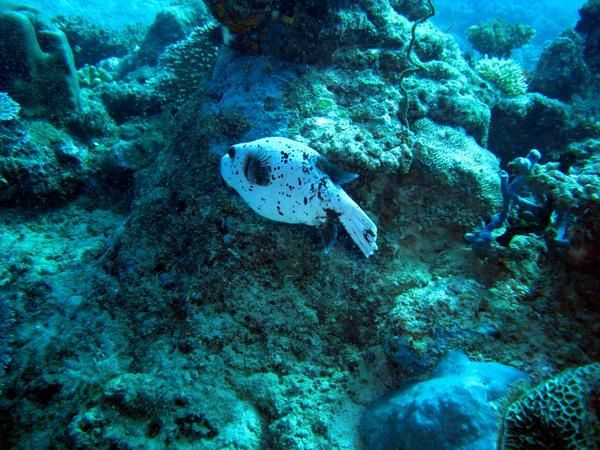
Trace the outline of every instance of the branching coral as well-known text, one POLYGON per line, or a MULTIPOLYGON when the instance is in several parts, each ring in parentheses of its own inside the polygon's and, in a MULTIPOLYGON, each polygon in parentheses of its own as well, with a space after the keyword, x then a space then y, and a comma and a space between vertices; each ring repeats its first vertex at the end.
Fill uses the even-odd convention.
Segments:
POLYGON ((475 69, 479 74, 483 78, 490 82, 509 96, 521 95, 526 93, 528 85, 522 69, 516 62, 510 59, 491 58, 485 57, 476 62, 475 69))
POLYGON ((530 173, 541 157, 540 151, 534 149, 529 152, 527 158, 519 158, 518 163, 520 166, 520 174, 516 176, 513 180, 509 182, 509 174, 505 171, 500 172, 502 198, 502 208, 500 212, 495 214, 489 222, 483 225, 481 229, 470 233, 465 234, 465 239, 475 247, 481 247, 489 244, 494 239, 492 232, 500 227, 504 226, 514 206, 518 204, 534 207, 539 206, 525 198, 521 197, 518 192, 525 182, 526 178, 530 173))
POLYGON ((0 122, 13 120, 17 117, 20 110, 20 105, 11 98, 8 94, 4 92, 0 92, 0 122))
POLYGON ((160 58, 159 65, 165 70, 165 74, 159 81, 159 89, 167 101, 173 101, 177 104, 181 104, 187 100, 201 88, 203 80, 210 79, 210 74, 217 56, 218 48, 210 39, 210 34, 216 29, 216 24, 211 22, 203 26, 197 27, 185 38, 169 46, 160 58))

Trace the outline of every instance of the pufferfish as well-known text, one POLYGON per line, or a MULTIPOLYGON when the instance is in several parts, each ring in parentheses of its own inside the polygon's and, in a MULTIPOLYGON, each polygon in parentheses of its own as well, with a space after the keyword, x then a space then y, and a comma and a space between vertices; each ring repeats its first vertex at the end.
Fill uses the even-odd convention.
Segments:
POLYGON ((350 236, 366 257, 371 256, 377 249, 377 226, 339 185, 354 180, 357 175, 339 169, 307 145, 286 138, 276 137, 268 137, 246 143, 242 143, 231 146, 221 160, 220 169, 225 182, 240 194, 247 204, 258 214, 269 219, 280 222, 318 226, 324 224, 329 220, 338 218, 350 236))

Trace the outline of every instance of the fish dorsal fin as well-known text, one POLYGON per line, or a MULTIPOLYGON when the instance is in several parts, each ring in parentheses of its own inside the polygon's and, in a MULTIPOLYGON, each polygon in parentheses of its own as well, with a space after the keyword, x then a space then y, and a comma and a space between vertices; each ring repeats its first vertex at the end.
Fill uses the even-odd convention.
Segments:
POLYGON ((272 170, 269 158, 266 152, 258 151, 260 152, 253 152, 248 154, 244 162, 243 169, 244 176, 250 183, 262 186, 268 186, 271 182, 271 170, 272 170))
POLYGON ((316 167, 320 170, 325 174, 329 176, 332 181, 336 184, 341 185, 348 183, 358 178, 357 174, 343 170, 323 157, 319 156, 316 163, 316 167))

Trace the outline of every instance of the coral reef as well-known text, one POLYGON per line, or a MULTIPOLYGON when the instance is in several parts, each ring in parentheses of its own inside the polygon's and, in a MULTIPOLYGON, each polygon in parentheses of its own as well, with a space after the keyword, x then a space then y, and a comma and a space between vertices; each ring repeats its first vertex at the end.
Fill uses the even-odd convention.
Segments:
POLYGON ((429 379, 392 393, 378 403, 368 409, 361 421, 361 434, 369 450, 388 450, 465 449, 481 450, 493 448, 496 438, 496 429, 499 418, 498 405, 512 383, 526 379, 526 375, 518 370, 508 366, 492 362, 483 363, 471 362, 466 355, 456 352, 451 352, 442 360, 429 379))
POLYGON ((527 83, 522 69, 517 63, 509 59, 490 58, 484 57, 476 62, 474 67, 480 76, 490 82, 503 92, 509 96, 515 96, 523 94, 527 91, 527 83))
POLYGON ((535 35, 535 31, 533 27, 525 24, 512 24, 500 19, 495 19, 479 25, 472 26, 467 31, 467 38, 476 50, 482 54, 494 57, 505 58, 510 57, 512 50, 528 43, 535 35))
POLYGON ((76 68, 79 69, 87 65, 94 65, 107 58, 112 57, 124 57, 137 43, 137 37, 132 29, 125 31, 118 31, 113 29, 109 29, 91 21, 81 16, 61 16, 54 18, 53 23, 64 32, 73 51, 76 68))
POLYGON ((141 66, 155 66, 166 47, 183 39, 196 27, 206 22, 207 12, 203 2, 183 2, 179 5, 174 5, 158 13, 156 17, 145 34, 138 48, 124 58, 119 69, 121 77, 141 66))
MULTIPOLYGON (((520 158, 512 163, 519 168, 515 178, 509 182, 509 174, 505 171, 500 171, 500 182, 502 197, 502 207, 500 212, 495 214, 489 222, 484 224, 480 230, 465 234, 465 239, 472 244, 474 248, 486 246, 493 240, 492 232, 501 227, 507 225, 509 217, 515 206, 539 207, 536 203, 519 195, 519 190, 525 182, 526 178, 530 175, 532 171, 541 157, 540 152, 534 149, 529 152, 526 158, 520 158)), ((507 243, 511 242, 509 238, 507 243)))
POLYGON ((47 22, 33 10, 6 3, 0 3, 0 58, 2 66, 0 73, 0 90, 5 91, 21 104, 24 113, 56 118, 66 112, 77 110, 80 106, 79 95, 79 87, 71 49, 64 33, 47 22))
POLYGON ((592 117, 582 114, 578 114, 571 106, 536 93, 531 93, 517 97, 502 99, 492 108, 488 147, 493 152, 505 161, 509 161, 520 155, 524 149, 538 148, 549 160, 558 160, 569 144, 599 135, 600 129, 597 121, 592 117), (512 130, 508 134, 505 130, 512 130))
POLYGON ((597 50, 597 38, 600 34, 600 21, 598 17, 600 9, 597 2, 589 0, 579 12, 580 18, 575 29, 565 31, 546 47, 537 65, 531 85, 530 90, 540 92, 550 97, 559 99, 572 105, 576 112, 589 118, 592 123, 599 123, 600 109, 596 100, 600 92, 600 68, 594 55, 597 50))
POLYGON ((54 202, 73 197, 82 186, 83 174, 89 161, 87 149, 79 147, 68 135, 45 122, 37 121, 24 130, 0 130, 0 141, 2 145, 0 156, 0 204, 24 204, 54 202))
POLYGON ((566 251, 568 264, 576 269, 598 273, 600 258, 600 228, 597 224, 600 216, 600 184, 598 175, 600 171, 600 159, 597 154, 597 150, 600 143, 598 139, 590 139, 569 145, 563 155, 560 162, 550 162, 540 166, 531 179, 532 184, 539 192, 545 192, 556 209, 562 217, 557 217, 558 227, 555 239, 563 240, 568 239, 568 247, 566 251), (578 224, 576 228, 571 232, 569 236, 565 236, 567 230, 560 227, 568 227, 569 222, 578 224), (560 223, 561 218, 566 222, 560 223))
POLYGON ((520 450, 545 448, 580 449, 596 449, 600 435, 600 406, 598 402, 600 391, 600 362, 585 366, 567 370, 534 388, 510 405, 505 412, 498 448, 502 450, 520 450))
POLYGON ((410 20, 414 21, 427 15, 430 10, 430 6, 426 0, 391 0, 390 5, 393 9, 410 20))
POLYGON ((12 99, 8 94, 4 92, 0 92, 0 122, 11 121, 17 118, 21 109, 19 104, 12 99))
POLYGON ((141 115, 145 115, 150 116, 158 114, 162 111, 162 98, 159 92, 144 84, 145 78, 142 73, 140 79, 134 78, 130 78, 126 80, 114 80, 100 85, 98 90, 100 98, 109 115, 117 124, 121 124, 141 115))
POLYGON ((539 92, 549 97, 568 102, 575 94, 582 94, 584 89, 590 78, 591 74, 583 58, 583 39, 575 31, 570 30, 563 33, 544 49, 536 68, 533 78, 530 85, 530 91, 539 92))
POLYGON ((160 76, 156 88, 167 103, 173 102, 179 105, 188 100, 200 90, 206 90, 216 60, 218 48, 213 42, 210 36, 216 28, 216 24, 210 23, 203 26, 196 27, 184 38, 168 46, 159 58, 159 66, 166 72, 160 76))
POLYGON ((501 398, 510 380, 527 372, 536 382, 573 365, 588 364, 599 358, 598 259, 597 126, 575 106, 532 93, 511 98, 480 76, 466 60, 453 38, 423 19, 430 1, 364 0, 359 1, 215 0, 207 3, 221 24, 230 27, 229 45, 220 45, 218 28, 197 0, 179 0, 168 6, 130 54, 80 67, 80 111, 51 122, 22 117, 0 123, 0 219, 0 290, 14 310, 11 360, 5 369, 0 406, 0 446, 15 448, 207 448, 356 449, 383 446, 395 427, 405 439, 413 432, 424 440, 407 446, 442 444, 436 438, 449 436, 454 444, 494 445, 501 398), (378 228, 378 252, 366 262, 343 231, 331 245, 327 229, 271 222, 255 214, 223 182, 217 165, 229 146, 269 135, 288 137, 309 145, 337 164, 360 175, 344 188, 373 216, 378 228), (537 145, 544 157, 527 177, 526 196, 554 201, 553 227, 514 235, 509 246, 495 246, 482 258, 464 240, 464 233, 502 208, 498 156, 505 162, 537 145), (365 420, 361 439, 360 421, 374 400, 390 393, 420 414, 394 408, 406 421, 365 420), (424 417, 444 434, 425 433, 424 417), (445 392, 434 397, 420 390, 432 386, 445 392))
MULTIPOLYGON (((436 180, 436 184, 451 187, 453 194, 448 196, 454 201, 463 206, 464 210, 454 212, 456 222, 464 223, 478 209, 486 214, 499 203, 497 173, 499 168, 497 159, 489 152, 477 144, 474 140, 455 128, 436 124, 427 119, 422 119, 415 124, 416 140, 413 147, 415 170, 422 176, 436 180), (468 198, 474 194, 478 200, 476 205, 468 198)), ((441 208, 446 203, 446 199, 442 199, 436 204, 441 208)))
POLYGON ((82 411, 73 418, 67 430, 69 444, 77 448, 104 446, 108 444, 130 446, 153 446, 156 441, 169 442, 173 445, 187 445, 200 440, 210 441, 215 448, 233 445, 244 448, 257 448, 260 443, 256 436, 261 427, 260 416, 250 403, 241 400, 229 391, 209 386, 208 379, 202 381, 202 387, 180 380, 176 383, 164 377, 145 373, 123 373, 107 381, 102 388, 100 405, 82 411), (220 404, 221 408, 212 408, 216 404, 220 404))
POLYGON ((599 20, 600 14, 600 3, 596 0, 588 0, 584 6, 578 11, 581 18, 576 27, 577 31, 585 36, 584 55, 586 62, 591 68, 597 72, 600 68, 600 46, 599 42, 600 32, 600 24, 599 20))

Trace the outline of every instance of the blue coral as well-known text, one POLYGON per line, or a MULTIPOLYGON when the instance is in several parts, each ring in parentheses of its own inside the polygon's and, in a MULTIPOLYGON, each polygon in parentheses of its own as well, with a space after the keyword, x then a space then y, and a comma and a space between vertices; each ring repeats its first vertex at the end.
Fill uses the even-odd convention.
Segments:
POLYGON ((13 120, 17 118, 20 111, 20 105, 15 101, 5 92, 0 92, 0 122, 13 120))
POLYGON ((510 213, 515 204, 519 204, 537 208, 537 205, 529 200, 520 196, 518 192, 525 182, 527 175, 529 175, 541 157, 541 153, 537 149, 532 149, 523 161, 524 165, 523 169, 523 173, 515 177, 510 183, 507 171, 501 171, 500 175, 502 199, 502 207, 500 212, 495 214, 487 224, 484 223, 481 229, 470 233, 465 234, 465 239, 475 247, 479 247, 489 245, 494 238, 492 232, 505 224, 510 213))

